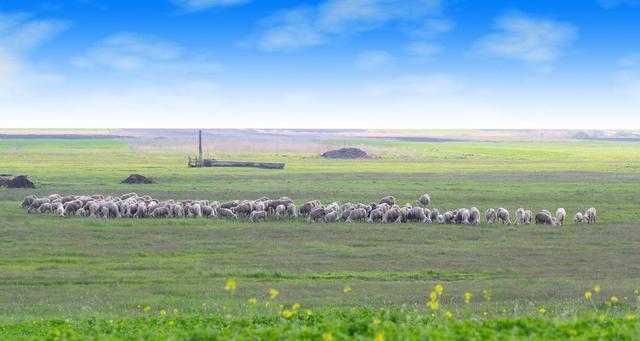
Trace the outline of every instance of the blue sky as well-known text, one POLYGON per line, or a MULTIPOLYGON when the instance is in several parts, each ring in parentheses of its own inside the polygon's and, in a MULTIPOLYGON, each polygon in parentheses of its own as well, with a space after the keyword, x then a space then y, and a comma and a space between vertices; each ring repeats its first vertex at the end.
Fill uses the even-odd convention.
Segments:
POLYGON ((242 0, 69 0, 65 1, 1 0, 0 5, 0 113, 4 127, 88 127, 333 128, 640 128, 640 0, 574 0, 570 1, 360 0, 286 1, 242 0))

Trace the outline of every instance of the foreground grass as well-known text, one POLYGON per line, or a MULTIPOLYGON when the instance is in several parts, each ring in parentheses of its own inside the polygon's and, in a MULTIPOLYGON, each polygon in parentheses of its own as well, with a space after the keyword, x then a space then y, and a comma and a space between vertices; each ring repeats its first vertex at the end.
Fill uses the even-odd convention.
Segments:
POLYGON ((0 324, 0 338, 20 340, 121 340, 174 340, 178 339, 201 340, 224 339, 279 340, 283 339, 296 340, 302 339, 317 340, 374 340, 378 341, 402 339, 409 340, 467 340, 512 339, 543 340, 566 339, 632 340, 640 337, 640 327, 635 314, 614 316, 592 313, 572 316, 558 317, 535 316, 503 317, 499 316, 462 318, 416 310, 410 311, 399 309, 332 309, 316 311, 301 309, 287 315, 251 313, 241 315, 225 314, 213 314, 206 316, 184 316, 170 312, 164 317, 143 316, 132 318, 65 320, 66 319, 37 320, 11 324, 0 324))

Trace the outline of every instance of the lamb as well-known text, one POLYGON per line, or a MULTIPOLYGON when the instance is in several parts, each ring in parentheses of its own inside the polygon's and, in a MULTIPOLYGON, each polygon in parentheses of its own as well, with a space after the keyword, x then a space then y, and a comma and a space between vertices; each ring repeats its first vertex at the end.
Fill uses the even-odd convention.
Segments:
POLYGON ((386 203, 391 206, 395 205, 396 200, 394 196, 384 196, 386 197, 382 197, 379 201, 378 204, 386 203))
POLYGON ((430 202, 430 198, 429 194, 426 193, 419 197, 419 199, 415 201, 417 205, 423 207, 423 208, 428 206, 430 202))
POLYGON ((524 219, 525 209, 523 208, 518 208, 515 213, 515 217, 514 224, 516 225, 520 225, 524 223, 524 219))
POLYGON ((383 223, 387 224, 397 222, 400 217, 400 209, 396 207, 392 207, 392 208, 386 211, 383 218, 383 223))
POLYGON ((496 212, 495 209, 491 208, 490 208, 485 211, 485 217, 488 225, 489 224, 494 224, 497 218, 496 212))
POLYGON ((260 220, 265 220, 267 216, 267 213, 264 211, 252 211, 249 217, 249 221, 253 223, 254 223, 260 220))
POLYGON ((564 222, 564 220, 566 216, 566 212, 564 208, 558 208, 556 211, 556 223, 558 226, 562 226, 564 222))
POLYGON ((366 209, 362 208, 355 208, 351 210, 350 209, 346 222, 349 223, 356 221, 365 221, 367 217, 367 213, 366 209))
POLYGON ((472 225, 479 225, 480 223, 481 217, 480 219, 480 214, 479 210, 475 207, 471 207, 469 210, 469 223, 472 225))
POLYGON ((511 225, 510 216, 509 212, 505 209, 503 208, 499 208, 496 214, 498 219, 502 224, 511 225))
POLYGON ((535 221, 536 225, 554 225, 554 222, 552 216, 547 212, 542 211, 538 213, 537 213, 535 217, 535 221))
POLYGON ((339 216, 337 211, 332 211, 324 215, 324 222, 327 223, 338 221, 339 216))
POLYGON ((226 218, 237 219, 237 215, 232 211, 230 209, 221 207, 218 211, 218 216, 224 218, 226 218))
POLYGON ((325 208, 322 206, 318 206, 320 207, 316 207, 311 210, 308 216, 308 222, 311 223, 317 222, 319 220, 323 219, 326 213, 325 208))
POLYGON ((595 224, 596 222, 597 213, 595 208, 593 206, 585 211, 584 218, 586 220, 587 224, 595 224))
POLYGON ((581 212, 577 212, 574 217, 573 222, 575 224, 579 224, 583 222, 583 214, 581 212))

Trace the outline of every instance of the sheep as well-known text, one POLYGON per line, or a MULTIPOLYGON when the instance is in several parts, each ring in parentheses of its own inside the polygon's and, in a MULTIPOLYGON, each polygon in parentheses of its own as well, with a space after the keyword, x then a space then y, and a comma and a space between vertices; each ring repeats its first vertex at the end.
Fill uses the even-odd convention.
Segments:
MULTIPOLYGON (((352 206, 347 207, 349 208, 345 208, 339 218, 339 221, 347 221, 352 210, 356 209, 352 206)), ((365 212, 366 214, 366 211, 365 212)))
POLYGON ((524 217, 523 219, 524 225, 529 225, 531 224, 532 212, 529 210, 525 210, 524 213, 524 217))
POLYGON ((520 225, 524 223, 524 217, 525 209, 523 208, 518 208, 515 213, 515 217, 514 224, 516 225, 520 225))
POLYGON ((191 212, 194 217, 198 218, 202 218, 202 208, 200 204, 196 203, 195 202, 192 206, 191 204, 191 212))
POLYGON ((296 207, 294 203, 290 203, 286 205, 286 210, 288 215, 293 218, 297 218, 298 216, 296 212, 296 207))
POLYGON ((65 214, 72 214, 78 209, 83 207, 83 205, 82 201, 78 200, 73 200, 75 201, 71 201, 64 204, 65 214))
POLYGON ((436 217, 435 221, 439 224, 443 224, 445 223, 445 219, 443 215, 439 214, 436 217))
POLYGON ((168 218, 169 216, 169 209, 166 207, 162 206, 158 206, 151 212, 149 216, 152 218, 160 218, 164 217, 168 218))
POLYGON ((369 223, 374 223, 381 222, 383 218, 384 214, 383 208, 379 207, 370 212, 369 217, 367 221, 369 223))
POLYGON ((32 213, 37 211, 37 210, 42 204, 46 203, 50 203, 50 200, 47 198, 39 198, 41 199, 37 199, 33 200, 29 206, 28 211, 28 213, 32 213))
POLYGON ((221 208, 230 209, 239 205, 240 203, 240 201, 236 200, 232 200, 234 201, 227 202, 220 205, 221 208))
POLYGON ((438 209, 436 208, 432 208, 430 212, 430 219, 433 221, 437 221, 437 218, 440 213, 438 209))
POLYGON ((398 210, 399 214, 399 215, 396 222, 401 223, 405 223, 408 221, 411 209, 408 207, 404 206, 398 210))
POLYGON ((382 197, 379 201, 378 204, 386 203, 391 206, 395 205, 396 200, 394 196, 384 196, 386 197, 382 197))
POLYGON ((429 205, 430 201, 430 197, 429 194, 426 193, 421 196, 420 196, 418 200, 416 200, 416 204, 421 207, 425 208, 429 205))
POLYGON ((332 210, 333 211, 339 211, 340 207, 340 204, 338 202, 334 202, 330 204, 325 208, 332 210))
POLYGON ((265 220, 267 216, 267 213, 264 211, 252 211, 249 217, 249 221, 253 223, 257 222, 259 220, 265 220))
POLYGON ((367 210, 361 207, 359 208, 355 208, 349 211, 349 214, 346 220, 347 224, 355 221, 365 221, 367 218, 367 210))
POLYGON ((566 212, 564 208, 558 208, 556 211, 556 223, 558 226, 562 226, 564 222, 564 220, 566 216, 566 212))
POLYGON ((201 207, 202 216, 206 218, 216 217, 215 216, 215 212, 213 208, 209 206, 205 205, 201 207))
POLYGON ((65 214, 65 210, 63 206, 62 205, 58 205, 60 206, 57 206, 56 212, 60 218, 64 218, 65 214))
POLYGON ((479 210, 475 207, 471 207, 469 210, 469 223, 472 225, 479 225, 480 223, 481 217, 480 219, 480 214, 479 210))
POLYGON ((286 208, 284 205, 280 204, 275 207, 275 217, 278 219, 284 218, 287 209, 286 208))
POLYGON ((579 224, 583 222, 583 214, 581 212, 577 212, 574 217, 573 222, 575 224, 579 224))
POLYGON ((383 218, 383 223, 387 224, 397 222, 400 217, 400 209, 396 207, 392 207, 392 208, 386 211, 383 218))
POLYGON ((586 220, 587 224, 594 224, 596 223, 597 213, 596 209, 593 206, 585 211, 584 218, 586 220))
POLYGON ((421 207, 412 207, 410 211, 409 218, 410 220, 415 221, 422 223, 431 223, 430 215, 425 212, 425 211, 426 210, 421 207))
POLYGON ((319 220, 323 219, 326 213, 325 208, 322 206, 318 206, 320 207, 316 207, 311 210, 308 216, 308 222, 310 223, 314 223, 318 221, 319 220))
POLYGON ((237 219, 237 215, 234 212, 227 208, 221 207, 220 208, 218 211, 218 216, 224 218, 226 218, 237 219))
MULTIPOLYGON (((84 209, 85 208, 81 208, 77 210, 74 215, 78 217, 80 217, 85 216, 86 212, 84 209)), ((63 215, 60 217, 64 217, 64 212, 63 210, 63 215)))
POLYGON ((299 210, 298 210, 300 215, 303 216, 308 216, 314 207, 318 206, 316 202, 317 201, 309 201, 300 206, 299 210))
POLYGON ((496 213, 498 220, 504 225, 511 225, 510 216, 509 212, 505 209, 503 208, 499 208, 496 213))
POLYGON ((337 211, 332 211, 324 215, 324 222, 327 223, 338 221, 339 216, 337 211))
POLYGON ((461 208, 455 211, 454 219, 455 223, 460 224, 466 225, 469 224, 470 213, 468 209, 466 208, 461 208))
MULTIPOLYGON (((136 205, 136 209, 135 214, 132 216, 137 219, 139 218, 143 218, 147 216, 147 205, 143 202, 141 202, 136 205)), ((172 206, 171 210, 174 211, 171 213, 176 213, 176 211, 172 206)), ((179 213, 182 214, 182 210, 183 209, 179 208, 179 213)))
POLYGON ((25 209, 30 207, 31 205, 37 198, 35 195, 29 195, 28 197, 27 195, 19 205, 19 208, 21 208, 25 209))
POLYGON ((89 206, 89 217, 97 217, 99 213, 100 208, 100 204, 96 202, 91 202, 91 204, 89 206))
POLYGON ((244 202, 230 209, 239 216, 249 217, 249 216, 253 210, 250 203, 246 202, 244 202))
POLYGON ((487 224, 494 224, 497 218, 496 212, 495 209, 491 208, 488 208, 485 212, 485 219, 486 217, 487 224))
POLYGON ((51 204, 49 203, 43 203, 37 210, 38 214, 39 213, 51 212, 52 210, 51 204))
POLYGON ((455 221, 455 217, 452 211, 448 211, 443 214, 443 223, 446 224, 453 224, 455 221))
POLYGON ((544 212, 544 210, 538 213, 537 213, 535 217, 535 221, 536 225, 554 225, 553 217, 547 212, 544 212))

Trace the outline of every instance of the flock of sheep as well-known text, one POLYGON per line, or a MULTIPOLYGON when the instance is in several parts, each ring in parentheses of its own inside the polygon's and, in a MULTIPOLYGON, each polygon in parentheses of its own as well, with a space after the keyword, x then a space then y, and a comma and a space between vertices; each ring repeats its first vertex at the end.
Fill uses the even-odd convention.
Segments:
MULTIPOLYGON (((403 223, 408 222, 475 225, 481 224, 481 213, 476 207, 455 209, 441 213, 437 208, 427 208, 431 202, 430 195, 426 194, 417 199, 415 207, 408 203, 403 206, 397 205, 394 196, 385 196, 376 203, 367 204, 334 202, 326 206, 317 200, 307 202, 298 207, 287 197, 272 199, 265 197, 253 200, 222 202, 205 200, 159 201, 147 195, 141 196, 133 192, 119 196, 85 195, 75 195, 63 196, 55 194, 40 198, 32 195, 25 197, 19 206, 26 209, 30 213, 56 213, 59 217, 72 216, 83 216, 105 218, 221 218, 234 219, 243 218, 253 222, 264 220, 269 216, 279 219, 305 217, 309 223, 322 222, 334 222, 403 223)), ((564 224, 566 213, 565 209, 559 207, 553 216, 549 210, 542 210, 533 216, 531 211, 520 208, 515 211, 514 225, 524 225, 535 224, 560 226, 564 224)), ((509 211, 503 208, 496 209, 488 208, 484 214, 487 224, 500 223, 506 225, 512 225, 509 211)), ((573 223, 578 224, 584 222, 589 224, 596 223, 597 210, 592 207, 583 213, 579 212, 574 215, 573 223)))

